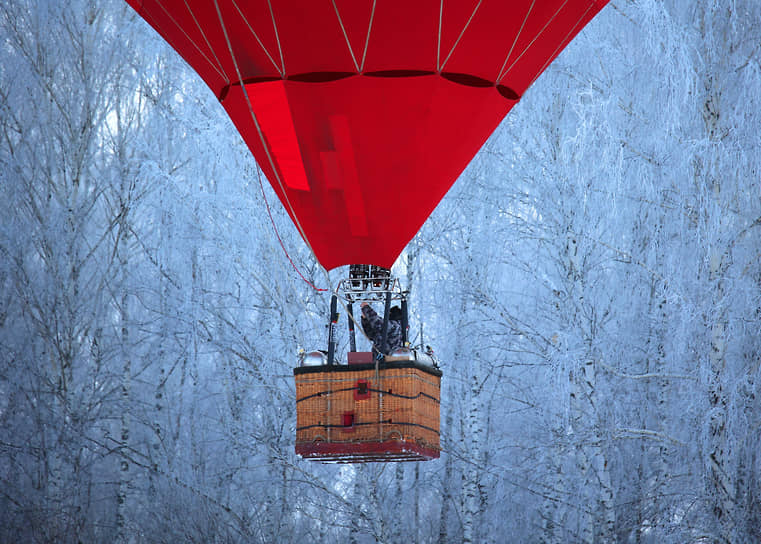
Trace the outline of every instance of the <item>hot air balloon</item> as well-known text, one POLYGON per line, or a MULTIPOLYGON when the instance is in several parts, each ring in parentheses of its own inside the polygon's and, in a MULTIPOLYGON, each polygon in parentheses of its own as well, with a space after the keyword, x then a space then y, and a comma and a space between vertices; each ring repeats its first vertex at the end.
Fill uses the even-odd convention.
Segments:
MULTIPOLYGON (((583 27, 604 7, 605 0, 126 0, 174 48, 201 77, 221 102, 316 259, 327 269, 364 263, 388 269, 492 132, 529 87, 583 27)), ((415 384, 434 383, 442 374, 423 357, 411 353, 383 363, 404 369, 391 387, 380 382, 379 367, 355 355, 357 366, 345 374, 345 385, 306 393, 300 400, 315 400, 314 423, 300 426, 314 445, 296 451, 311 458, 340 460, 426 459, 438 456, 438 386, 424 392, 415 384), (345 400, 323 403, 337 388, 353 392, 345 400), (377 429, 368 434, 360 432, 363 417, 374 419, 377 429), (390 425, 400 412, 411 414, 407 427, 390 425), (434 402, 416 409, 416 398, 434 402), (383 397, 397 412, 382 410, 383 397), (376 399, 378 408, 369 409, 370 398, 376 399)), ((297 394, 304 389, 308 377, 324 371, 333 376, 332 332, 337 318, 334 295, 327 364, 311 364, 322 359, 314 354, 296 371, 297 394)), ((345 303, 377 299, 378 292, 357 289, 367 287, 367 274, 355 277, 342 292, 345 303)), ((404 298, 403 292, 381 278, 387 309, 390 298, 404 298)))
POLYGON ((327 269, 354 263, 370 263, 389 268, 494 129, 532 83, 608 0, 128 0, 135 10, 163 36, 207 84, 221 102, 317 259, 327 269))

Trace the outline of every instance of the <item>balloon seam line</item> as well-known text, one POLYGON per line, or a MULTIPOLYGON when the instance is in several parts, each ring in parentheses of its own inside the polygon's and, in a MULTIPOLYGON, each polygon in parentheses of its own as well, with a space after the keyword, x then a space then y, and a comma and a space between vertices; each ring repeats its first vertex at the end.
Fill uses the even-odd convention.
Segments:
POLYGON ((449 59, 460 42, 462 37, 472 21, 475 15, 483 1, 484 0, 479 0, 471 15, 463 28, 454 44, 451 49, 449 53, 440 67, 439 71, 443 70, 449 59))
POLYGON ((193 46, 204 59, 225 81, 229 81, 224 71, 220 71, 220 68, 215 65, 192 38, 187 33, 160 1, 158 1, 157 4, 171 21, 177 28, 193 46))
MULTIPOLYGON (((194 13, 186 0, 183 1, 194 22, 196 27, 199 31, 203 37, 204 41, 211 52, 216 62, 219 69, 224 73, 224 69, 221 62, 209 41, 207 37, 199 23, 194 13)), ((229 78, 225 78, 228 84, 230 82, 229 78)))
POLYGON ((271 0, 267 0, 272 22, 279 53, 281 64, 281 68, 280 72, 282 77, 285 78, 286 76, 282 46, 279 38, 279 34, 272 6, 271 0))
POLYGON ((373 0, 372 9, 365 42, 361 64, 359 68, 360 73, 364 71, 364 67, 366 58, 366 54, 368 49, 370 35, 374 20, 374 16, 376 7, 377 0, 373 0))
POLYGON ((497 83, 500 83, 502 79, 506 76, 515 65, 532 46, 546 29, 555 19, 560 12, 565 6, 569 0, 565 0, 563 3, 537 34, 536 35, 521 53, 504 72, 500 78, 497 83))
POLYGON ((577 21, 566 35, 552 54, 548 58, 548 59, 529 84, 530 87, 551 63, 560 51, 570 42, 569 38, 574 32, 582 21, 584 20, 594 4, 594 0, 582 15, 577 21))
POLYGON ((443 6, 444 0, 440 1, 439 19, 438 30, 437 43, 436 72, 439 72, 441 68, 440 65, 441 43, 442 34, 443 14, 443 6))
POLYGON ((355 56, 347 33, 335 1, 336 0, 331 0, 332 4, 338 20, 341 29, 348 48, 353 62, 357 72, 360 72, 360 68, 355 56))
POLYGON ((495 81, 498 82, 502 79, 502 75, 506 65, 525 27, 525 25, 530 15, 533 10, 536 0, 533 0, 525 16, 517 34, 511 46, 499 71, 497 77, 495 81))
POLYGON ((232 4, 236 9, 255 39, 270 61, 275 69, 282 75, 283 75, 282 69, 278 65, 265 46, 238 5, 235 0, 231 0, 232 4))

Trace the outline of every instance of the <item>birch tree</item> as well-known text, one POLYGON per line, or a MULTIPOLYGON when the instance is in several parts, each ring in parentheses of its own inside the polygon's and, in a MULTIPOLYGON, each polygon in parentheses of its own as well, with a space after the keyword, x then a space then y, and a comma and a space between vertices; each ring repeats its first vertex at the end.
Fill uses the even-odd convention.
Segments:
MULTIPOLYGON (((141 192, 129 186, 129 175, 111 144, 113 134, 127 128, 110 124, 119 111, 118 97, 124 97, 134 83, 114 27, 114 14, 89 1, 67 6, 10 4, 0 8, 5 55, 14 73, 3 71, 1 158, 7 178, 3 185, 5 208, 0 245, 12 264, 9 270, 18 321, 17 336, 2 338, 12 356, 4 362, 19 370, 14 379, 3 387, 17 390, 12 412, 20 418, 8 428, 15 430, 32 413, 36 438, 21 447, 14 470, 41 476, 15 482, 8 497, 13 507, 6 510, 10 528, 21 526, 10 520, 14 512, 33 512, 34 521, 27 536, 56 540, 104 538, 104 522, 114 514, 93 499, 108 493, 108 478, 102 477, 115 466, 108 454, 112 446, 102 432, 104 422, 124 407, 114 389, 119 379, 112 366, 123 338, 108 325, 122 296, 126 269, 116 254, 128 210, 138 204, 141 192), (54 504, 54 515, 46 515, 54 504)), ((5 443, 21 445, 22 435, 8 435, 5 443)))

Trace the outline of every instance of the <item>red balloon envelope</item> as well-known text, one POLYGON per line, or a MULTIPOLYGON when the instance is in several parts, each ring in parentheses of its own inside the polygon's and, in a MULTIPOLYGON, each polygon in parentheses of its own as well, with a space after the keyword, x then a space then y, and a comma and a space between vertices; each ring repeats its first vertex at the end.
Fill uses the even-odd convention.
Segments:
POLYGON ((465 167, 527 88, 608 0, 127 0, 191 65, 219 98, 301 233, 322 265, 329 269, 345 264, 360 263, 390 267, 465 167))

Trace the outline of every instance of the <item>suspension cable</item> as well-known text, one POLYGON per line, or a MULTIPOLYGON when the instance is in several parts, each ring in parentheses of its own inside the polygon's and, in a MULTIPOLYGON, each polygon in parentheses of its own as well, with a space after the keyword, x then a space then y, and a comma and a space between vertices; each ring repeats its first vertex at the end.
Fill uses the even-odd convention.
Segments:
POLYGON ((291 265, 304 282, 318 292, 325 292, 330 289, 325 288, 319 288, 312 282, 303 275, 290 256, 279 233, 271 211, 264 187, 261 177, 261 171, 257 164, 257 177, 261 192, 265 205, 273 230, 281 248, 291 265))

